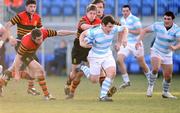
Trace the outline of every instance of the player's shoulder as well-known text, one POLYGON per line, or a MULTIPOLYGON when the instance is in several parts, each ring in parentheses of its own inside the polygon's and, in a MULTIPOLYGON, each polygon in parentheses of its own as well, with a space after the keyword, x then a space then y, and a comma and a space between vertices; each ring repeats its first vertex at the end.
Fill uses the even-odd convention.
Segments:
POLYGON ((21 11, 23 12, 20 12, 16 15, 21 16, 27 15, 26 11, 21 11))
POLYGON ((34 13, 34 16, 40 18, 40 15, 38 13, 34 13))
POLYGON ((140 18, 134 15, 130 15, 132 16, 130 18, 136 21, 140 21, 140 18))

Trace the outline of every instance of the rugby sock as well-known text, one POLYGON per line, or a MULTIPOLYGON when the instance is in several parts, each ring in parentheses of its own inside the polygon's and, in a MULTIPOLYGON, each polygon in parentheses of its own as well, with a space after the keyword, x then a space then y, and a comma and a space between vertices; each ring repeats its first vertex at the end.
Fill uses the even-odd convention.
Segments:
POLYGON ((127 73, 122 75, 123 80, 125 83, 130 82, 128 74, 127 73))
POLYGON ((150 80, 151 73, 150 69, 147 73, 144 73, 148 81, 150 80))
POLYGON ((71 84, 71 87, 70 92, 73 93, 74 93, 76 89, 80 82, 81 81, 73 80, 71 84))
POLYGON ((6 85, 6 81, 1 78, 0 79, 0 87, 5 86, 6 85))
POLYGON ((169 92, 170 82, 171 84, 171 80, 172 79, 168 80, 163 79, 163 84, 162 82, 163 88, 163 92, 169 92))
POLYGON ((49 94, 46 83, 45 78, 43 75, 39 77, 38 76, 39 85, 40 85, 45 96, 48 96, 49 94))
POLYGON ((34 80, 33 82, 34 79, 30 80, 28 82, 28 89, 30 89, 34 88, 34 80))
POLYGON ((83 64, 80 68, 83 72, 86 77, 89 78, 90 76, 90 71, 89 67, 88 67, 84 65, 83 64))
POLYGON ((21 71, 19 72, 22 79, 25 79, 30 80, 32 78, 26 71, 21 71))
POLYGON ((102 85, 100 93, 100 98, 105 97, 103 96, 107 96, 107 92, 108 92, 112 83, 112 82, 111 78, 106 77, 102 84, 102 85))
POLYGON ((154 74, 151 72, 149 83, 150 86, 154 86, 155 82, 157 78, 157 75, 159 74, 154 74))

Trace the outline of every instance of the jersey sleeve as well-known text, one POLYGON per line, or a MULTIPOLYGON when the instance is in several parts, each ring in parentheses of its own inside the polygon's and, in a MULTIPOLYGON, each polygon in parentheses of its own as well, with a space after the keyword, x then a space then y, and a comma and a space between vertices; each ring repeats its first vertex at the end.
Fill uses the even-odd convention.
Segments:
POLYGON ((43 39, 47 38, 48 37, 58 36, 57 35, 57 31, 56 30, 48 29, 43 28, 42 31, 43 35, 43 39))
POLYGON ((81 28, 81 25, 86 24, 86 23, 85 19, 81 18, 78 24, 78 28, 82 29, 81 28))
POLYGON ((154 32, 156 29, 155 28, 157 27, 155 27, 157 23, 155 23, 147 27, 148 29, 149 30, 154 32))
POLYGON ((17 16, 12 17, 10 20, 13 25, 20 23, 20 19, 21 20, 19 15, 15 15, 17 16))
POLYGON ((177 30, 175 37, 178 39, 180 39, 180 27, 178 27, 177 30))
POLYGON ((136 29, 141 28, 142 28, 142 25, 139 18, 137 18, 136 20, 135 18, 134 25, 136 29))

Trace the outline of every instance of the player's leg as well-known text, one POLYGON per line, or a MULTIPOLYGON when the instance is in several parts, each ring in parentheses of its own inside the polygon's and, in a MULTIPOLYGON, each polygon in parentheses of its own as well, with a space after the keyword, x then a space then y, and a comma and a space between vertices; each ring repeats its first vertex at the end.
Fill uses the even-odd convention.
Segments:
POLYGON ((122 75, 123 82, 120 86, 119 88, 125 88, 129 86, 130 86, 130 82, 126 67, 125 63, 125 59, 130 53, 130 51, 126 45, 125 49, 122 45, 119 51, 118 50, 118 54, 117 58, 120 70, 120 71, 122 75))
POLYGON ((29 63, 28 67, 30 74, 32 77, 33 78, 37 78, 40 86, 43 92, 44 96, 46 100, 54 100, 55 98, 49 93, 48 88, 46 84, 45 73, 42 66, 37 62, 38 61, 33 60, 29 63))
POLYGON ((170 90, 169 92, 172 77, 172 73, 173 67, 172 62, 172 58, 171 57, 169 58, 165 59, 167 58, 163 59, 166 60, 166 64, 164 60, 163 64, 160 66, 162 66, 163 76, 164 79, 163 80, 162 87, 163 85, 163 90, 162 97, 165 98, 169 98, 174 99, 178 98, 174 96, 170 93, 170 90))
MULTIPOLYGON (((35 89, 34 84, 34 80, 36 79, 32 78, 28 80, 28 86, 27 93, 29 94, 36 95, 40 95, 40 92, 35 89)), ((33 54, 32 56, 38 63, 39 61, 39 60, 36 55, 37 54, 33 54)), ((26 66, 25 65, 25 67, 26 67, 26 66)))
POLYGON ((149 78, 151 74, 150 70, 148 66, 145 61, 144 56, 139 56, 141 57, 137 57, 137 60, 141 68, 142 68, 145 75, 148 81, 149 81, 149 78))
POLYGON ((161 64, 161 58, 157 55, 152 52, 151 55, 151 61, 152 69, 151 74, 149 80, 148 87, 146 95, 149 97, 151 97, 153 92, 154 85, 157 78, 158 72, 160 68, 161 64))
MULTIPOLYGON (((99 79, 99 83, 101 88, 103 82, 105 79, 107 75, 107 73, 106 73, 104 68, 102 66, 100 75, 99 79)), ((112 86, 109 90, 107 94, 109 96, 107 97, 111 97, 117 92, 117 88, 114 86, 112 86)))
POLYGON ((143 46, 138 48, 137 50, 134 45, 133 48, 133 53, 137 60, 141 68, 142 68, 145 75, 148 81, 149 81, 149 78, 151 73, 149 68, 145 61, 144 56, 144 50, 143 46))
POLYGON ((66 99, 71 99, 75 96, 74 95, 75 90, 76 86, 80 83, 75 81, 74 80, 76 76, 77 71, 76 73, 76 71, 77 65, 72 64, 72 67, 71 72, 67 80, 65 85, 64 90, 66 97, 66 99))
POLYGON ((77 65, 81 63, 79 57, 78 57, 80 53, 79 54, 79 50, 78 47, 79 49, 78 42, 80 40, 75 40, 74 45, 71 52, 72 65, 70 74, 68 75, 67 80, 64 87, 64 91, 65 95, 68 95, 66 96, 70 95, 70 90, 71 84, 73 80, 75 77, 77 65))
POLYGON ((116 73, 116 64, 114 59, 111 55, 111 58, 110 55, 107 59, 109 60, 106 60, 106 58, 102 64, 102 66, 103 66, 105 70, 107 75, 105 79, 102 84, 100 96, 100 100, 103 101, 113 101, 111 100, 113 99, 109 98, 108 93, 110 89, 112 83, 115 77, 116 73))

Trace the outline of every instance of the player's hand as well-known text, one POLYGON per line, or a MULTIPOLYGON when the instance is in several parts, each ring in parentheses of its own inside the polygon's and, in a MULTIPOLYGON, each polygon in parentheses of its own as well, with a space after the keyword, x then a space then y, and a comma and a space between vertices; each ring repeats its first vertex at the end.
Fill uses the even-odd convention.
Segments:
POLYGON ((138 41, 135 45, 136 50, 137 50, 142 46, 141 42, 138 41))
POLYGON ((80 46, 84 47, 85 48, 91 48, 93 46, 87 43, 89 42, 87 40, 83 40, 81 41, 80 42, 80 46))
POLYGON ((123 39, 122 44, 124 48, 127 46, 127 39, 123 39))
POLYGON ((92 48, 92 45, 90 43, 89 44, 87 40, 84 40, 85 48, 92 48))
POLYGON ((114 49, 118 52, 120 49, 121 44, 120 43, 116 43, 114 47, 114 49))
POLYGON ((171 45, 170 47, 169 45, 169 50, 170 48, 173 52, 174 51, 176 50, 176 46, 171 45))
POLYGON ((17 40, 11 36, 9 39, 9 43, 13 46, 15 46, 17 44, 17 40))

